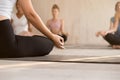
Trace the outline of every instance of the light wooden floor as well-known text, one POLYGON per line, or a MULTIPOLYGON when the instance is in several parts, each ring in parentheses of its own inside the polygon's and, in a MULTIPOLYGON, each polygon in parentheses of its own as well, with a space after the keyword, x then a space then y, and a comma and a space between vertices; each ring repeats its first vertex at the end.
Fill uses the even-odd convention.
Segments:
MULTIPOLYGON (((49 62, 45 62, 35 61, 34 59, 35 58, 31 58, 31 61, 9 60, 0 60, 0 80, 120 80, 120 64, 102 64, 84 63, 69 63, 49 62), (32 60, 33 59, 33 61, 32 60)), ((119 55, 120 55, 120 51, 119 50, 107 49, 88 49, 72 48, 68 48, 64 50, 60 50, 55 48, 52 52, 50 56, 55 56, 53 55, 62 56, 72 56, 76 55, 81 56, 93 56, 88 58, 96 58, 100 60, 102 60, 99 58, 106 58, 115 57, 119 55)))

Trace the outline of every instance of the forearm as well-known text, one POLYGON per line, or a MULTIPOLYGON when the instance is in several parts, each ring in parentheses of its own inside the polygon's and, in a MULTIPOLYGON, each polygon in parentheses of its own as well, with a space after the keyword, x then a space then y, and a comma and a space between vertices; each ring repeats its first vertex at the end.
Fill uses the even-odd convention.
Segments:
POLYGON ((113 28, 112 26, 110 30, 107 30, 112 33, 112 32, 116 32, 117 30, 117 26, 119 25, 114 25, 113 28))
POLYGON ((111 27, 107 32, 109 33, 113 33, 117 31, 117 26, 119 25, 115 25, 111 27))
POLYGON ((35 13, 34 14, 30 13, 32 14, 26 15, 27 18, 33 26, 43 33, 45 35, 51 39, 52 39, 53 36, 51 32, 45 25, 39 16, 35 13))
POLYGON ((116 31, 116 29, 112 29, 114 28, 111 29, 105 32, 107 33, 105 34, 112 33, 114 34, 116 31))
POLYGON ((107 31, 110 33, 116 32, 116 29, 111 29, 107 31))
POLYGON ((31 0, 18 0, 21 7, 25 15, 30 23, 37 29, 45 35, 51 39, 52 39, 53 35, 45 25, 38 14, 37 14, 32 5, 32 4, 31 0), (26 6, 26 4, 27 4, 27 5, 26 6))

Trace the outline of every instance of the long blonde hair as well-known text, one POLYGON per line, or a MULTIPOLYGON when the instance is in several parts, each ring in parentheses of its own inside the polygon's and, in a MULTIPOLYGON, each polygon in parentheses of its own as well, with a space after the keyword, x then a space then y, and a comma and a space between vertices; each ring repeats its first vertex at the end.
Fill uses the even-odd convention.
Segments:
POLYGON ((117 11, 118 4, 120 4, 120 1, 116 3, 115 7, 115 11, 117 11))

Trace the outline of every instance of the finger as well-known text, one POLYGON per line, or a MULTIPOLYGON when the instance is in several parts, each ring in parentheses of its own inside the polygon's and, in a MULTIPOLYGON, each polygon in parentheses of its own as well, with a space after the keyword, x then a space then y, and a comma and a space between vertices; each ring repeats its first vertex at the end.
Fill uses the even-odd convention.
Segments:
POLYGON ((56 45, 57 48, 64 49, 65 47, 60 45, 56 45))
POLYGON ((64 46, 60 46, 60 49, 65 49, 65 47, 64 46))
POLYGON ((63 41, 63 44, 60 40, 60 42, 56 44, 57 47, 61 49, 64 49, 64 45, 63 47, 64 43, 63 41))
POLYGON ((60 42, 62 41, 60 41, 59 45, 62 46, 64 45, 64 41, 60 42))

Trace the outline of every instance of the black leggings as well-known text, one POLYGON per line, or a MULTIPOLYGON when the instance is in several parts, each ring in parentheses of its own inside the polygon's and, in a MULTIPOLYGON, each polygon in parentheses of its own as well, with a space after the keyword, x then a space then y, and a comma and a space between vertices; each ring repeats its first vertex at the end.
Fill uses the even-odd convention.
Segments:
POLYGON ((0 58, 4 58, 17 57, 28 57, 39 56, 43 56, 48 55, 53 48, 54 45, 52 41, 49 39, 45 37, 39 36, 31 36, 33 37, 28 36, 24 37, 26 36, 19 36, 15 35, 17 36, 14 35, 10 20, 2 20, 4 21, 0 21, 0 58))
POLYGON ((67 40, 67 36, 63 34, 58 36, 61 36, 64 40, 65 43, 67 40))
POLYGON ((120 45, 120 35, 114 34, 108 33, 110 34, 107 34, 104 38, 109 44, 114 45, 120 45))

